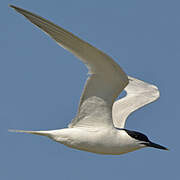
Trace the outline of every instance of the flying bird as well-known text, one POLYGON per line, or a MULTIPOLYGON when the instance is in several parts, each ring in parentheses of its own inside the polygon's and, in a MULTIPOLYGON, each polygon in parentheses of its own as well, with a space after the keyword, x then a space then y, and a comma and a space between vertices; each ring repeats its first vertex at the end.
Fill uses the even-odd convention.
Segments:
POLYGON ((126 75, 126 74, 118 64, 109 56, 103 52, 64 29, 49 21, 33 13, 10 4, 10 7, 14 8, 16 11, 24 16, 31 22, 55 40, 59 45, 73 54, 83 62, 88 67, 89 73, 83 92, 81 96, 77 114, 67 128, 55 130, 39 131, 11 130, 9 131, 28 133, 38 135, 45 136, 57 142, 69 147, 94 153, 101 154, 105 154, 118 155, 134 151, 146 147, 152 147, 164 150, 169 150, 165 147, 150 141, 148 137, 142 133, 126 129, 125 124, 127 117, 134 111, 145 105, 150 103, 159 98, 159 92, 157 87, 137 79, 126 75), (118 100, 115 100, 124 89, 126 92, 126 96, 118 100))

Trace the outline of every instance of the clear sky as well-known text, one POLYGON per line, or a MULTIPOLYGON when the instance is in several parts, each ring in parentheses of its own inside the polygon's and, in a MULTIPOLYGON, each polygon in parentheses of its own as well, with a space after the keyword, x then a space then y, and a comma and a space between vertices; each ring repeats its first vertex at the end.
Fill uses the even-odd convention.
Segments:
POLYGON ((83 179, 87 180, 98 179, 108 180, 113 179, 121 179, 125 180, 144 179, 148 180, 157 179, 170 180, 168 179, 178 180, 179 176, 180 122, 179 118, 180 96, 180 16, 180 1, 154 0, 149 1, 143 0, 116 0, 112 1, 100 0, 53 0, 49 1, 39 0, 24 1, 14 0, 0 0, 0 17, 1 21, 0 30, 1 34, 0 39, 0 142, 0 179, 4 180, 61 179, 75 180, 83 179), (8 7, 8 3, 21 7, 45 17, 82 38, 114 58, 121 66, 127 74, 157 85, 161 93, 160 99, 154 103, 147 106, 134 113, 129 117, 126 125, 126 129, 133 129, 144 133, 153 141, 170 148, 170 152, 149 148, 142 149, 128 154, 116 156, 98 155, 68 148, 41 136, 8 133, 6 129, 42 130, 64 128, 69 123, 76 113, 80 95, 86 78, 87 70, 85 66, 71 54, 60 47, 45 34, 12 9, 8 7))

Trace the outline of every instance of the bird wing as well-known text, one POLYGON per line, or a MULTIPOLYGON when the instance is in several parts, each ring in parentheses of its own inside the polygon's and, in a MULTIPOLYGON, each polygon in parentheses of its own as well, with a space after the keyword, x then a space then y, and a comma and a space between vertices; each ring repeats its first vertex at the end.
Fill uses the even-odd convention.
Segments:
POLYGON ((124 90, 127 92, 126 96, 116 101, 113 105, 112 116, 113 114, 113 122, 115 126, 116 127, 120 128, 124 128, 127 117, 133 112, 138 109, 158 99, 160 95, 159 91, 157 87, 153 85, 142 81, 132 77, 128 76, 129 80, 129 84, 127 86, 124 90))
POLYGON ((101 51, 84 41, 80 39, 71 33, 47 20, 41 17, 16 6, 11 5, 9 6, 13 8, 18 12, 26 17, 30 21, 54 39, 60 46, 69 51, 83 61, 87 66, 89 70, 89 76, 86 82, 80 101, 79 106, 78 113, 75 119, 71 123, 68 127, 81 126, 97 126, 99 125, 104 126, 109 125, 113 125, 112 118, 112 105, 119 94, 126 86, 128 84, 128 80, 127 76, 123 71, 119 65, 110 57, 101 51))

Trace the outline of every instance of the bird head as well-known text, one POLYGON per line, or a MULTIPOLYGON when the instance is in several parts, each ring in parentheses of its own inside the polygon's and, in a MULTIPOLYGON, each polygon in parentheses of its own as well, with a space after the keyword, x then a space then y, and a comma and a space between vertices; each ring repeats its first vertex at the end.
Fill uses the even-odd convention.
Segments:
POLYGON ((163 146, 150 141, 147 136, 142 133, 136 131, 132 131, 130 130, 124 129, 131 138, 135 139, 139 146, 142 147, 151 147, 164 150, 168 150, 169 149, 163 146))

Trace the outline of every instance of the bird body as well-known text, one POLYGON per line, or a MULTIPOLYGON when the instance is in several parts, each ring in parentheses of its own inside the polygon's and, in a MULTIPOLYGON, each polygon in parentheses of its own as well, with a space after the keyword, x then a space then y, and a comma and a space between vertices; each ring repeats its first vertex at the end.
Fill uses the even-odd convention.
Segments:
POLYGON ((77 149, 95 153, 100 154, 106 154, 117 155, 129 152, 140 148, 144 146, 140 145, 134 146, 133 142, 134 140, 127 134, 125 130, 118 130, 115 128, 101 128, 97 129, 85 128, 71 128, 67 129, 57 130, 57 139, 56 141, 61 143, 69 147, 77 149), (66 137, 64 142, 62 136, 66 137))
POLYGON ((136 150, 145 147, 144 145, 140 144, 139 144, 137 140, 130 137, 124 129, 119 130, 113 127, 105 128, 99 128, 95 129, 95 128, 78 127, 76 128, 68 128, 56 130, 44 131, 30 131, 18 130, 18 132, 22 132, 39 135, 46 136, 55 141, 71 148, 91 152, 98 154, 105 154, 118 155, 136 150))
POLYGON ((128 130, 124 128, 126 120, 129 114, 141 107, 154 101, 159 97, 159 92, 157 87, 137 79, 126 75, 126 74, 118 64, 110 57, 98 49, 62 28, 43 18, 35 14, 18 7, 11 5, 10 6, 23 15, 30 21, 54 39, 60 46, 74 54, 77 57, 84 62, 89 71, 89 76, 87 80, 81 97, 77 114, 67 128, 58 130, 40 131, 11 130, 17 132, 21 132, 39 135, 46 136, 57 142, 58 142, 72 148, 100 154, 110 154, 117 155, 129 152, 146 147, 152 147, 167 150, 167 148, 151 142, 144 134, 134 131, 128 130), (124 89, 128 95, 116 101, 115 101, 118 96, 124 89))

